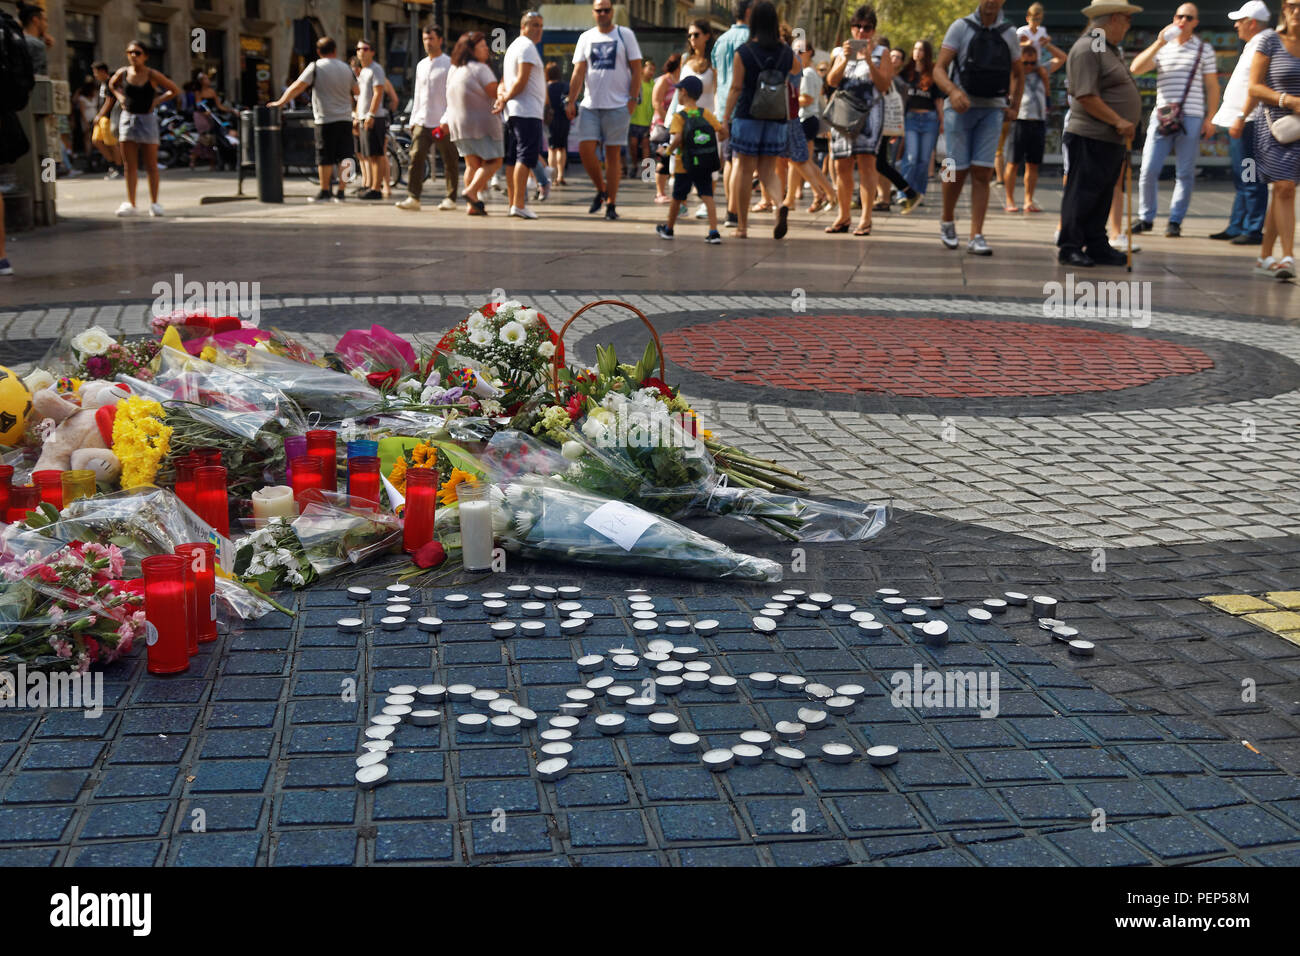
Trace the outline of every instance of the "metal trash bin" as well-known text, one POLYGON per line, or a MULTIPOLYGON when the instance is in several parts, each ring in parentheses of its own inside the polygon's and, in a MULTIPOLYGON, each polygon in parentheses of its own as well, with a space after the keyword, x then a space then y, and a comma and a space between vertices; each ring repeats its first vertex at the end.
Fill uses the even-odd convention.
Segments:
POLYGON ((308 109, 283 110, 281 114, 281 136, 284 167, 304 170, 312 170, 316 167, 315 152, 315 125, 312 111, 308 109))

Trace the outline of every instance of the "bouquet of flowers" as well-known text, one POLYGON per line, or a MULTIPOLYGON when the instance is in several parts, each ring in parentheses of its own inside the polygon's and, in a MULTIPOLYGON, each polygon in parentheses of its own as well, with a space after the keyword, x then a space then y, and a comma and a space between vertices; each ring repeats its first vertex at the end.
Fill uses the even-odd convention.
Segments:
POLYGON ((0 669, 11 669, 21 663, 28 667, 85 672, 93 663, 110 663, 129 652, 145 625, 142 595, 129 589, 123 579, 125 563, 121 551, 114 546, 77 541, 50 552, 42 549, 0 551, 0 575, 7 583, 0 622, 0 669))
POLYGON ((499 402, 511 414, 545 384, 555 355, 563 362, 563 344, 540 313, 514 300, 502 303, 491 303, 481 307, 443 336, 435 350, 452 358, 453 363, 466 359, 472 361, 460 363, 472 369, 479 369, 500 388, 499 402))
POLYGON ((120 401, 113 416, 112 435, 112 447, 122 466, 120 481, 122 489, 153 484, 162 460, 168 456, 173 428, 164 423, 164 412, 160 403, 143 397, 131 396, 120 401))
POLYGON ((722 579, 780 582, 783 570, 777 562, 736 552, 721 543, 626 502, 608 499, 574 487, 537 476, 523 476, 500 486, 499 511, 503 512, 504 531, 498 536, 506 550, 533 559, 605 566, 656 574, 714 580, 722 579))
POLYGON ((144 338, 133 341, 115 339, 102 327, 94 326, 74 336, 70 343, 76 365, 71 375, 79 380, 112 379, 123 373, 147 381, 153 376, 150 366, 161 346, 156 340, 144 338))
POLYGON ((292 527, 280 517, 271 517, 261 528, 237 540, 234 573, 247 583, 254 585, 265 594, 286 586, 297 589, 310 585, 318 575, 307 558, 302 545, 292 527))
POLYGON ((328 422, 367 414, 380 404, 381 396, 377 389, 343 372, 273 351, 266 341, 259 341, 256 345, 234 344, 225 347, 213 345, 204 351, 211 354, 209 360, 215 364, 254 378, 275 388, 294 401, 304 410, 318 412, 328 422))

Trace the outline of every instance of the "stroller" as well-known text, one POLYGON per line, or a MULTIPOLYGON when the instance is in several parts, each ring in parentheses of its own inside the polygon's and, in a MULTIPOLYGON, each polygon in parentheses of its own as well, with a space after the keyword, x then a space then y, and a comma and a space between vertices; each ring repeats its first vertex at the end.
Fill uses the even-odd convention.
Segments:
POLYGON ((214 156, 222 169, 236 169, 238 162, 238 136, 231 123, 224 120, 203 101, 196 105, 193 114, 194 127, 197 133, 197 142, 194 148, 194 157, 198 160, 211 160, 214 156))

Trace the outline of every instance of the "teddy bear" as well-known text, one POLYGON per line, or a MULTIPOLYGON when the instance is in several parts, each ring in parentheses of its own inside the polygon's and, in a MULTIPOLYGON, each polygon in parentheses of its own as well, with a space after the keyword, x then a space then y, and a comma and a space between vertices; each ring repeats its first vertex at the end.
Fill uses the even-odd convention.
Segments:
POLYGON ((96 417, 99 408, 115 405, 131 394, 126 387, 112 382, 97 380, 84 383, 79 390, 80 405, 63 397, 52 387, 39 390, 32 397, 32 413, 39 421, 50 420, 55 426, 43 442, 41 455, 33 470, 52 469, 56 470, 83 469, 94 471, 98 484, 111 484, 121 473, 121 463, 110 447, 110 439, 103 434, 96 417))

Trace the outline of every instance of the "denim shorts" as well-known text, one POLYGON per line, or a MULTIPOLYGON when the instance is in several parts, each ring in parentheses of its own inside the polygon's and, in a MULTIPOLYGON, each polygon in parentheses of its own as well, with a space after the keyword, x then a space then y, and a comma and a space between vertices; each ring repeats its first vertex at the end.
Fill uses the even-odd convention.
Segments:
POLYGON ((732 121, 729 141, 733 155, 762 156, 785 156, 789 147, 789 121, 763 120, 736 117, 732 121))
POLYGON ((159 144, 159 127, 157 115, 153 113, 136 114, 123 110, 119 118, 118 137, 120 141, 155 145, 159 144))
POLYGON ((625 107, 602 109, 591 109, 581 106, 577 119, 577 142, 597 141, 607 147, 627 146, 630 121, 630 111, 625 107))
POLYGON ((993 169, 995 160, 1005 110, 994 107, 972 107, 964 113, 958 113, 949 106, 945 106, 944 123, 947 157, 953 161, 955 170, 961 171, 976 166, 993 169))

